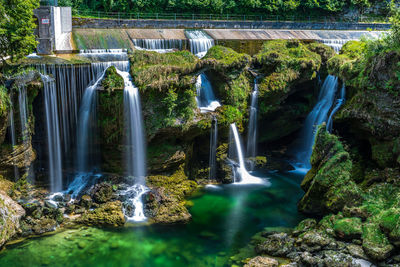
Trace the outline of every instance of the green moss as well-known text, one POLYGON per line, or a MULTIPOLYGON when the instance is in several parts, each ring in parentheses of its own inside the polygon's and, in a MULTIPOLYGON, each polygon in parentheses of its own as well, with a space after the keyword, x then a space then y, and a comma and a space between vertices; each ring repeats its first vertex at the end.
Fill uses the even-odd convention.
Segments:
POLYGON ((122 77, 118 74, 116 69, 113 65, 106 70, 105 76, 101 83, 102 87, 109 93, 115 90, 123 90, 124 88, 124 81, 122 77))
POLYGON ((380 230, 378 225, 371 223, 364 224, 362 237, 363 241, 362 245, 367 255, 376 260, 381 260, 385 259, 389 256, 393 249, 393 247, 385 236, 380 230))
POLYGON ((185 174, 182 165, 173 175, 169 176, 158 175, 156 176, 147 176, 147 184, 151 187, 161 187, 165 189, 168 193, 176 198, 180 201, 184 201, 184 197, 193 193, 197 186, 196 182, 189 180, 185 174))
POLYGON ((159 91, 168 90, 171 85, 180 88, 184 88, 193 83, 190 77, 184 77, 184 76, 192 73, 197 70, 199 61, 199 59, 188 51, 177 51, 177 52, 161 54, 156 52, 137 50, 130 55, 131 69, 131 74, 134 80, 136 86, 138 86, 141 91, 146 93, 146 89, 156 89, 159 91))
POLYGON ((299 202, 299 209, 304 212, 314 214, 323 214, 327 212, 338 212, 345 206, 354 206, 361 203, 362 197, 362 192, 351 178, 352 163, 349 155, 337 137, 328 133, 325 126, 321 126, 318 130, 311 158, 312 169, 303 184, 303 188, 307 190, 305 195, 299 202))
POLYGON ((235 107, 229 105, 225 105, 223 106, 217 110, 218 114, 217 119, 218 117, 218 122, 219 126, 223 126, 223 125, 227 126, 233 123, 236 123, 237 127, 241 130, 243 129, 243 123, 242 125, 243 117, 243 116, 239 109, 235 107))
POLYGON ((233 49, 217 45, 210 48, 203 60, 217 60, 214 67, 216 71, 226 73, 235 71, 239 72, 245 67, 249 64, 251 59, 249 55, 235 52, 233 49))
POLYGON ((354 217, 352 218, 345 218, 335 221, 334 226, 333 228, 337 237, 346 239, 350 240, 361 237, 362 233, 362 223, 360 218, 354 217))
POLYGON ((8 115, 8 110, 10 106, 10 99, 6 88, 2 85, 0 85, 0 117, 3 117, 8 115))
MULTIPOLYGON (((253 64, 264 78, 260 80, 259 87, 259 92, 260 102, 259 111, 261 116, 276 111, 280 104, 286 99, 294 85, 303 82, 316 78, 316 72, 320 69, 322 62, 321 55, 310 50, 307 46, 298 41, 276 40, 265 42, 262 49, 258 54, 254 56, 253 64)), ((317 50, 314 45, 313 49, 317 50)))

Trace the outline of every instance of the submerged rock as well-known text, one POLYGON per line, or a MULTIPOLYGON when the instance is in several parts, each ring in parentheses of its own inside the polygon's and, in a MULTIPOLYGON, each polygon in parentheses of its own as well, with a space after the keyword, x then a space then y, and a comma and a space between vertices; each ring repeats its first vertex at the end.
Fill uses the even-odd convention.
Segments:
POLYGON ((279 264, 278 261, 272 258, 260 256, 257 256, 249 261, 248 263, 243 266, 248 267, 278 267, 279 264))

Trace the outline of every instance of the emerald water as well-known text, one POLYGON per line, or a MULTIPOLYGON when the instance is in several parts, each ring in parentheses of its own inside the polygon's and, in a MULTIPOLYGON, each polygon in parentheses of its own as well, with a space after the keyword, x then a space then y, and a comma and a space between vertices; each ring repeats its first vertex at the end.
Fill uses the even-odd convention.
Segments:
POLYGON ((102 229, 87 227, 83 227, 76 229, 68 229, 54 235, 31 239, 15 245, 9 245, 0 255, 0 266, 175 266, 224 266, 229 264, 229 258, 236 253, 249 242, 252 236, 266 227, 294 227, 302 218, 298 213, 296 205, 303 193, 299 185, 303 178, 302 174, 288 173, 268 173, 271 184, 268 188, 262 185, 227 185, 203 189, 190 199, 193 205, 189 210, 193 217, 191 223, 165 226, 154 225, 148 226, 132 226, 119 229, 102 229))

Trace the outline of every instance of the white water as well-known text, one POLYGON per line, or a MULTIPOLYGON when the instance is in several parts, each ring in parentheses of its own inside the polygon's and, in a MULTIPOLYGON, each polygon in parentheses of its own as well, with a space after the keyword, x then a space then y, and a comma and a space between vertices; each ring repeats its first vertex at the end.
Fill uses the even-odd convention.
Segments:
MULTIPOLYGON (((257 127, 258 101, 258 88, 257 79, 255 79, 254 84, 254 89, 252 93, 251 100, 250 112, 249 121, 248 131, 247 142, 247 151, 246 156, 249 158, 253 158, 257 156, 257 127)), ((251 163, 251 169, 253 169, 255 164, 251 163)))
MULTIPOLYGON (((247 170, 245 166, 241 143, 239 134, 236 126, 234 123, 230 125, 230 129, 231 133, 233 136, 234 145, 236 150, 239 166, 234 167, 234 174, 235 172, 234 179, 235 179, 234 183, 237 184, 262 184, 266 183, 265 181, 257 177, 251 175, 247 170)), ((232 145, 231 142, 230 145, 232 145)))
POLYGON ((126 144, 127 148, 125 157, 126 157, 127 172, 129 176, 134 177, 136 183, 132 187, 128 188, 129 193, 137 193, 130 200, 135 208, 132 218, 128 216, 128 220, 137 221, 144 221, 147 219, 144 213, 142 197, 148 190, 145 185, 146 167, 146 155, 144 131, 139 91, 138 88, 133 85, 129 72, 129 68, 122 70, 117 69, 118 74, 124 79, 124 113, 126 125, 125 126, 127 133, 126 144))
POLYGON ((49 165, 50 187, 51 192, 58 192, 62 190, 62 167, 61 150, 60 129, 58 115, 57 94, 56 90, 55 81, 49 77, 45 75, 41 75, 43 81, 44 87, 44 97, 46 117, 46 125, 47 133, 48 149, 49 165))
POLYGON ((330 132, 332 131, 333 123, 333 117, 340 108, 345 102, 346 98, 345 100, 346 90, 345 85, 344 83, 339 93, 339 95, 336 101, 335 106, 332 110, 327 122, 327 131, 330 132))
MULTIPOLYGON (((11 100, 10 104, 11 104, 9 116, 10 127, 11 139, 13 153, 15 153, 16 141, 15 125, 14 118, 14 110, 13 112, 14 107, 13 102, 13 97, 11 93, 10 101, 11 100)), ((17 164, 14 159, 13 163, 14 175, 15 182, 16 181, 20 178, 18 169, 17 164)))
POLYGON ((221 105, 217 100, 214 94, 212 86, 206 75, 203 73, 197 77, 196 84, 196 95, 197 93, 196 100, 197 104, 202 113, 210 112, 221 106, 221 105))
POLYGON ((183 44, 182 45, 182 40, 168 39, 132 39, 132 41, 136 49, 141 50, 155 51, 160 53, 164 53, 171 52, 176 49, 178 50, 182 50, 183 44))
POLYGON ((213 46, 214 46, 214 40, 205 33, 204 31, 200 30, 189 30, 187 31, 186 32, 187 36, 189 39, 189 43, 191 52, 200 58, 204 57, 209 49, 213 46))
POLYGON ((327 121, 329 111, 331 110, 335 97, 336 92, 338 87, 338 78, 334 76, 329 75, 325 80, 320 90, 318 101, 311 112, 307 117, 304 125, 300 135, 300 140, 301 144, 297 147, 296 152, 297 167, 304 169, 310 169, 311 167, 310 161, 311 155, 316 133, 318 126, 327 121))
POLYGON ((335 51, 337 53, 339 53, 344 44, 345 44, 350 41, 355 40, 353 39, 325 39, 321 40, 322 43, 327 45, 328 46, 332 47, 335 51))
POLYGON ((218 123, 217 118, 214 118, 213 121, 211 128, 210 135, 210 145, 209 164, 209 169, 210 167, 209 174, 209 179, 216 179, 216 151, 217 147, 218 129, 218 123))

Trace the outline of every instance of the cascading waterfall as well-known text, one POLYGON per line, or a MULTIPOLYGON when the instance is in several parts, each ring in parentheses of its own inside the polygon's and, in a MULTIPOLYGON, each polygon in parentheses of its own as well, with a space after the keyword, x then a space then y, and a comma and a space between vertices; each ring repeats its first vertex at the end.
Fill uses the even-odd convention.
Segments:
POLYGON ((87 87, 83 95, 79 112, 79 116, 77 128, 77 162, 76 167, 77 173, 73 181, 68 187, 67 192, 70 193, 72 198, 76 198, 82 190, 86 188, 88 184, 93 184, 100 176, 99 174, 95 174, 94 171, 96 162, 94 162, 92 156, 95 150, 94 143, 95 134, 94 130, 96 125, 93 124, 96 122, 95 116, 96 104, 96 89, 104 77, 106 71, 110 66, 114 66, 118 69, 128 69, 129 65, 128 61, 113 61, 109 62, 99 62, 91 64, 91 69, 95 76, 95 80, 91 85, 87 87))
MULTIPOLYGON (((255 158, 257 153, 257 128, 258 100, 258 88, 257 79, 255 79, 254 84, 254 89, 251 96, 251 103, 250 110, 249 123, 247 141, 247 152, 246 154, 248 158, 255 158)), ((253 162, 250 163, 251 171, 254 167, 254 166, 253 162)))
POLYGON ((135 179, 135 184, 124 192, 124 194, 130 196, 130 200, 134 209, 133 216, 127 216, 129 220, 136 221, 142 221, 146 220, 143 206, 142 197, 148 190, 145 185, 146 167, 146 156, 145 141, 140 99, 138 88, 133 85, 129 72, 129 68, 127 68, 122 71, 117 68, 117 73, 124 79, 124 114, 126 123, 125 127, 127 131, 126 144, 127 148, 126 155, 127 174, 135 179))
POLYGON ((210 167, 209 174, 209 179, 216 179, 216 151, 217 147, 218 129, 218 122, 216 117, 214 117, 213 122, 211 127, 210 136, 210 145, 209 164, 209 169, 210 167))
POLYGON ((309 169, 311 168, 310 159, 314 142, 315 136, 318 126, 327 121, 328 114, 332 107, 334 102, 335 96, 338 86, 338 78, 334 76, 329 75, 325 80, 321 88, 318 99, 317 103, 311 112, 307 117, 303 128, 300 135, 300 146, 296 149, 296 153, 297 165, 302 168, 309 169))
MULTIPOLYGON (((14 116, 14 111, 13 96, 11 95, 10 99, 11 101, 10 105, 11 104, 9 116, 10 130, 11 137, 11 141, 13 153, 15 153, 16 141, 15 125, 14 116)), ((19 171, 17 165, 17 161, 16 163, 14 159, 13 165, 14 173, 14 178, 16 182, 20 177, 19 174, 19 171)))
POLYGON ((173 51, 174 49, 181 50, 182 50, 183 45, 183 41, 182 40, 172 39, 131 39, 133 44, 137 50, 146 50, 155 51, 160 53, 164 53, 173 51))
POLYGON ((213 46, 214 46, 214 40, 203 31, 201 30, 189 30, 185 32, 189 40, 190 50, 195 55, 200 58, 204 57, 209 49, 213 46))
POLYGON ((239 134, 236 125, 234 123, 230 125, 230 136, 232 139, 229 144, 230 146, 229 151, 230 149, 230 159, 233 160, 232 155, 233 149, 235 149, 236 154, 238 161, 238 166, 234 165, 233 170, 234 168, 234 183, 237 184, 261 184, 266 183, 266 182, 259 178, 251 175, 247 170, 245 166, 243 152, 239 134), (234 145, 234 148, 230 147, 234 145))
POLYGON ((216 111, 214 110, 222 105, 217 101, 215 96, 213 90, 212 86, 206 75, 203 73, 197 77, 196 84, 196 95, 197 93, 196 100, 197 104, 202 113, 210 112, 211 111, 216 111))
MULTIPOLYGON (((29 149, 30 144, 30 140, 28 123, 28 119, 27 98, 27 92, 26 88, 23 84, 19 89, 18 101, 19 103, 19 110, 21 129, 21 133, 22 141, 24 149, 25 150, 29 149)), ((28 153, 24 153, 25 162, 29 162, 29 157, 28 153)), ((25 166, 27 171, 27 166, 25 166)))
POLYGON ((339 93, 339 95, 336 101, 335 107, 332 110, 327 122, 327 131, 330 132, 332 131, 333 123, 333 117, 340 108, 345 102, 346 98, 345 100, 346 91, 345 84, 343 84, 339 93))
POLYGON ((324 39, 320 41, 322 42, 322 43, 327 45, 328 46, 332 47, 335 51, 337 53, 339 53, 344 44, 354 39, 324 39))
POLYGON ((60 129, 58 115, 58 105, 56 89, 55 80, 45 75, 41 75, 43 81, 44 87, 44 96, 46 119, 46 125, 48 146, 49 168, 50 184, 50 188, 51 192, 58 192, 62 190, 62 167, 61 150, 60 129))

